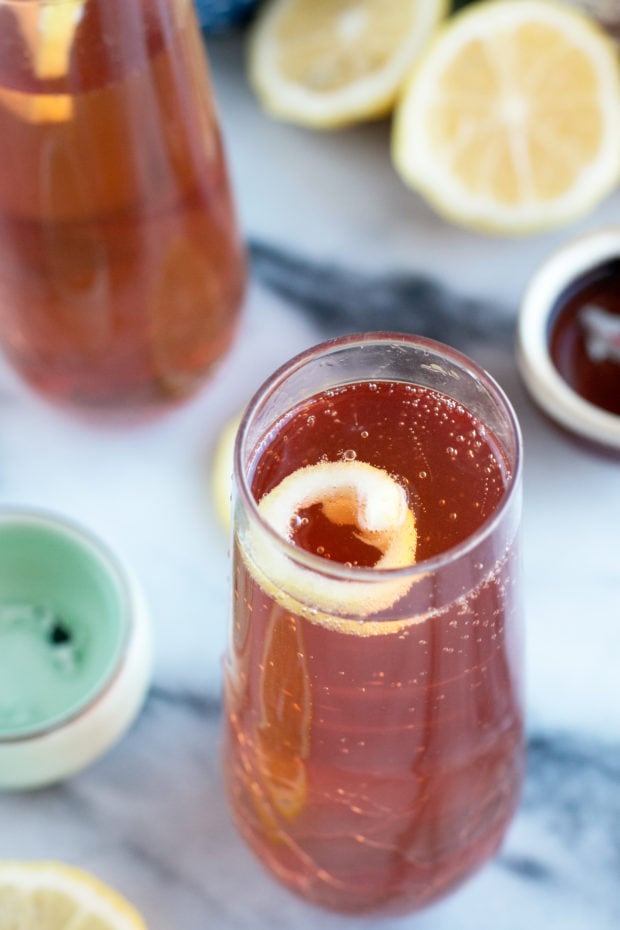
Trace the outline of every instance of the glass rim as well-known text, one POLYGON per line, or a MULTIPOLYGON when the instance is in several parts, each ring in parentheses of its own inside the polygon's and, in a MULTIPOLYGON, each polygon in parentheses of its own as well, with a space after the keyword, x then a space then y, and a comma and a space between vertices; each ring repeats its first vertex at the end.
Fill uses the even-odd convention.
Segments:
POLYGON ((99 568, 106 574, 108 581, 115 585, 119 598, 119 616, 122 627, 122 638, 113 664, 107 674, 79 705, 47 722, 31 727, 23 732, 12 735, 0 733, 0 746, 40 740, 51 734, 70 726, 97 706, 114 685, 127 660, 135 625, 133 608, 134 600, 131 583, 121 562, 102 540, 78 523, 44 509, 0 506, 0 527, 4 524, 43 526, 70 538, 81 548, 88 551, 89 556, 98 563, 99 568))
MULTIPOLYGON (((317 573, 337 580, 379 583, 389 580, 414 579, 439 571, 470 553, 493 533, 504 517, 520 487, 523 467, 523 442, 521 430, 515 411, 505 392, 488 372, 466 355, 442 342, 417 335, 387 331, 341 335, 319 343, 294 356, 274 371, 262 384, 251 398, 245 410, 236 436, 233 464, 233 483, 250 516, 277 548, 295 562, 317 573), (370 344, 405 343, 444 357, 453 362, 483 384, 496 404, 506 412, 515 447, 514 464, 509 462, 511 469, 508 484, 497 507, 476 530, 462 541, 438 554, 408 566, 381 569, 356 566, 346 566, 302 549, 284 537, 265 520, 253 495, 243 461, 243 456, 249 428, 262 401, 273 394, 292 374, 320 356, 326 357, 346 347, 362 346, 370 344)), ((503 452, 508 455, 503 443, 495 437, 503 452)), ((389 380, 376 377, 372 381, 389 380)), ((341 383, 358 383, 352 380, 341 383)))

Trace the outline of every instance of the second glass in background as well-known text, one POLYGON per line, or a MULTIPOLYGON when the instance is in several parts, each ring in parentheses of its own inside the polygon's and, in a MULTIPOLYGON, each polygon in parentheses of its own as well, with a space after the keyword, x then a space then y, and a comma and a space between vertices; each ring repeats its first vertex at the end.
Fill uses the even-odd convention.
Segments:
POLYGON ((11 362, 32 385, 58 399, 97 404, 147 402, 183 396, 195 390, 230 346, 236 330, 244 284, 244 257, 239 238, 201 36, 190 0, 0 0, 0 340, 11 362))

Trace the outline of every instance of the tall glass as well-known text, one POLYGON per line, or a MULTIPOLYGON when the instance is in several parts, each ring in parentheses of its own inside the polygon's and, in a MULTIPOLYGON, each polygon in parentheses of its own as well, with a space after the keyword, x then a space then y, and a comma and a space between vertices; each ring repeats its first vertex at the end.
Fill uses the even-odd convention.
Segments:
POLYGON ((197 388, 231 344, 239 316, 243 288, 244 266, 204 51, 191 0, 0 0, 0 342, 12 363, 33 386, 59 399, 96 404, 156 401, 186 395, 197 388))
POLYGON ((285 885, 315 903, 346 912, 403 911, 419 908, 456 885, 496 851, 517 804, 523 772, 523 741, 518 543, 521 505, 521 445, 519 429, 509 402, 490 376, 458 352, 429 340, 395 334, 371 334, 334 340, 302 354, 272 376, 251 401, 237 440, 234 469, 234 602, 232 632, 225 663, 226 734, 224 748, 225 779, 235 822, 253 851, 285 885), (335 461, 339 472, 360 461, 361 485, 369 468, 377 485, 363 506, 371 511, 397 484, 408 501, 407 534, 415 519, 416 557, 399 567, 376 567, 377 556, 400 544, 401 529, 361 529, 360 502, 340 500, 340 485, 326 488, 322 504, 311 493, 278 524, 274 517, 291 474, 305 485, 307 473, 329 474, 335 461))

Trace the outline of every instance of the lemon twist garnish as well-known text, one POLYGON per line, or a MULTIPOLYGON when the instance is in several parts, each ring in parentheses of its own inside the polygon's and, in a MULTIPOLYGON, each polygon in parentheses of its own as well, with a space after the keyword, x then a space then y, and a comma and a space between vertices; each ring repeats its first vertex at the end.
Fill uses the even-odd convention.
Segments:
POLYGON ((415 562, 415 535, 401 536, 400 529, 405 527, 408 511, 406 494, 403 488, 383 470, 359 461, 345 462, 326 462, 300 468, 282 480, 279 485, 261 500, 259 508, 266 520, 283 535, 293 541, 293 519, 298 512, 320 503, 326 518, 337 525, 353 524, 358 526, 356 537, 382 551, 382 555, 375 564, 376 568, 400 567, 415 562))
MULTIPOLYGON (((415 518, 408 506, 406 493, 402 486, 384 470, 360 461, 325 462, 300 468, 282 480, 279 485, 261 499, 258 509, 266 522, 289 542, 293 540, 295 515, 319 503, 327 519, 337 525, 350 524, 356 527, 355 535, 361 540, 382 552, 374 567, 380 569, 407 567, 415 563, 416 539, 415 518)), ((258 578, 264 589, 280 603, 310 619, 349 632, 365 635, 379 629, 363 629, 368 625, 342 620, 342 616, 363 619, 390 607, 405 594, 412 582, 407 578, 387 579, 378 574, 376 580, 359 581, 329 577, 329 565, 324 574, 304 566, 280 550, 255 528, 245 540, 250 569, 258 578)))

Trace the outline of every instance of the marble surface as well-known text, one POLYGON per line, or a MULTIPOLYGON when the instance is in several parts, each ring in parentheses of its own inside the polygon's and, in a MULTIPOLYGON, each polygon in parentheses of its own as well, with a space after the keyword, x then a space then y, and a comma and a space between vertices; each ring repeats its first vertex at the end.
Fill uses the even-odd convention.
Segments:
POLYGON ((227 545, 210 500, 210 462, 217 429, 240 407, 269 372, 289 356, 328 335, 372 326, 425 331, 465 349, 496 376, 515 404, 523 426, 526 451, 524 532, 529 760, 524 800, 499 856, 460 890, 426 912, 407 918, 363 921, 372 929, 485 930, 618 930, 620 911, 620 465, 580 448, 549 425, 526 397, 516 372, 512 336, 518 300, 531 273, 553 247, 570 237, 620 218, 620 193, 580 224, 554 233, 522 240, 484 238, 447 225, 401 184, 390 166, 387 123, 322 136, 272 122, 262 116, 245 84, 241 38, 209 39, 209 49, 241 219, 254 261, 245 319, 238 343, 210 386, 181 408, 143 423, 120 417, 83 417, 48 406, 0 362, 0 504, 41 506, 77 519, 104 538, 137 572, 149 601, 156 638, 155 677, 145 710, 128 735, 104 759, 63 785, 37 793, 0 795, 0 857, 60 858, 94 870, 129 896, 142 909, 151 930, 223 930, 302 927, 346 928, 361 923, 311 909, 274 884, 247 852, 228 821, 219 771, 220 665, 228 614, 227 545))

